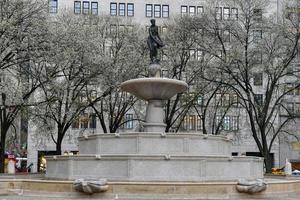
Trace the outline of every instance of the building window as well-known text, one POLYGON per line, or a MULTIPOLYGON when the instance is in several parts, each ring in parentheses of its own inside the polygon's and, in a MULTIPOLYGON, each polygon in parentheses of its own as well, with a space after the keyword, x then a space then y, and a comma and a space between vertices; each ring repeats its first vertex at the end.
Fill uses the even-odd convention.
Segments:
POLYGON ((89 100, 94 101, 97 97, 97 91, 95 90, 91 90, 89 93, 89 98, 88 96, 89 100))
POLYGON ((202 126, 202 121, 201 116, 197 116, 197 130, 202 130, 203 129, 202 126))
POLYGON ((229 93, 225 93, 224 95, 223 93, 222 100, 222 106, 227 107, 232 106, 230 105, 231 101, 230 95, 231 96, 229 93))
POLYGON ((231 119, 231 130, 235 131, 239 129, 239 127, 238 124, 239 126, 238 120, 239 122, 239 117, 237 116, 232 116, 231 119))
POLYGON ((300 112, 300 102, 295 102, 294 107, 294 114, 297 114, 297 116, 300 112))
POLYGON ((216 116, 216 120, 215 127, 221 126, 220 127, 220 129, 223 130, 228 131, 232 130, 233 131, 237 131, 239 128, 239 117, 237 116, 226 116, 228 115, 224 116, 218 115, 216 116), (223 116, 223 120, 222 118, 223 116))
POLYGON ((119 3, 119 16, 125 16, 125 3, 119 3))
POLYGON ((293 102, 287 102, 286 105, 286 109, 288 113, 294 113, 294 106, 293 102))
POLYGON ((167 33, 168 29, 166 26, 163 26, 162 29, 162 34, 163 34, 167 33))
POLYGON ((187 6, 181 6, 181 16, 186 16, 188 12, 188 10, 187 6))
POLYGON ((223 130, 228 130, 226 131, 230 130, 230 116, 225 116, 223 119, 223 130))
POLYGON ((254 30, 253 33, 253 39, 254 41, 258 41, 262 39, 262 30, 254 30))
POLYGON ((238 9, 236 8, 231 8, 231 19, 234 20, 238 20, 238 9))
POLYGON ((197 6, 197 15, 199 15, 203 14, 204 11, 203 6, 197 6))
POLYGON ((203 106, 204 100, 203 101, 203 96, 198 96, 196 100, 196 104, 200 106, 203 106))
POLYGON ((222 94, 218 93, 215 95, 215 105, 217 106, 221 106, 222 102, 222 94))
POLYGON ((117 26, 114 24, 110 24, 110 34, 115 34, 117 31, 117 26))
POLYGON ((221 130, 222 128, 222 124, 223 126, 221 119, 222 121, 222 116, 218 115, 216 117, 215 123, 215 127, 217 127, 215 128, 220 127, 221 130))
POLYGON ((169 5, 162 5, 162 17, 164 18, 168 18, 169 16, 169 5))
POLYGON ((259 21, 262 20, 262 9, 254 9, 253 11, 253 15, 254 19, 259 21))
POLYGON ((1 73, 0 76, 0 83, 4 83, 7 82, 7 78, 6 75, 1 73))
POLYGON ((263 103, 263 94, 254 94, 254 101, 257 105, 261 106, 263 103))
POLYGON ((156 18, 160 18, 161 16, 161 5, 154 5, 154 17, 156 18))
POLYGON ((74 13, 77 14, 81 14, 81 2, 79 1, 75 1, 74 4, 74 13))
POLYGON ((119 25, 119 32, 125 32, 126 28, 125 25, 119 25))
POLYGON ((49 12, 52 13, 57 13, 58 9, 58 0, 50 0, 49 3, 49 12))
POLYGON ((230 8, 228 7, 224 7, 223 12, 223 19, 225 20, 229 20, 230 18, 230 8))
POLYGON ((83 12, 82 10, 83 14, 89 14, 89 2, 87 1, 83 1, 83 12))
POLYGON ((127 6, 127 16, 131 17, 134 16, 134 4, 132 3, 128 3, 127 6))
POLYGON ((190 115, 189 118, 189 127, 188 125, 189 129, 190 130, 196 130, 196 116, 194 115, 190 115))
POLYGON ((230 38, 231 40, 230 35, 230 30, 226 29, 228 30, 224 30, 223 33, 224 42, 230 42, 230 38))
POLYGON ((127 25, 126 28, 128 32, 133 32, 133 30, 134 26, 132 25, 127 25))
POLYGON ((133 114, 126 114, 125 117, 125 128, 128 129, 133 129, 133 114))
POLYGON ((91 11, 92 15, 98 15, 98 2, 91 2, 91 11))
POLYGON ((195 60, 196 52, 196 50, 194 49, 190 49, 189 52, 190 60, 195 60))
POLYGON ((113 16, 117 16, 117 3, 111 3, 110 6, 110 15, 113 16))
POLYGON ((190 6, 189 9, 189 16, 195 16, 196 10, 195 6, 190 6))
POLYGON ((202 60, 204 56, 203 55, 203 51, 199 50, 197 50, 197 60, 200 61, 202 60))
POLYGON ((230 97, 230 104, 236 107, 238 106, 239 102, 239 98, 237 94, 232 94, 230 97))
POLYGON ((185 116, 182 122, 181 127, 184 130, 190 131, 201 130, 202 128, 202 124, 201 117, 196 115, 188 115, 186 116, 185 116))
POLYGON ((88 128, 89 122, 89 118, 87 113, 84 113, 80 118, 80 128, 84 128, 84 129, 88 128))
POLYGON ((96 115, 97 114, 93 113, 91 114, 90 115, 89 124, 89 128, 96 129, 96 115))
POLYGON ((79 118, 75 120, 72 124, 72 128, 74 129, 78 129, 79 127, 79 118))
POLYGON ((222 18, 222 7, 217 7, 215 8, 216 10, 215 11, 216 19, 221 20, 222 18))
POLYGON ((300 87, 297 87, 295 84, 295 90, 294 88, 295 95, 299 96, 300 94, 300 87))
POLYGON ((295 95, 299 96, 300 94, 300 88, 296 86, 298 85, 297 84, 289 83, 287 83, 285 87, 285 91, 287 95, 295 95))
POLYGON ((287 83, 285 89, 286 94, 289 95, 294 95, 294 87, 292 83, 287 83))
POLYGON ((169 76, 169 71, 165 69, 162 69, 161 77, 166 78, 170 77, 169 76))
POLYGON ((80 115, 72 124, 72 128, 75 129, 86 129, 90 128, 91 129, 95 129, 96 127, 96 114, 92 113, 88 114, 89 113, 84 113, 80 115))
POLYGON ((215 103, 217 106, 221 106, 226 107, 233 105, 233 106, 237 106, 238 104, 238 98, 237 94, 229 93, 217 93, 215 96, 215 103))
POLYGON ((262 53, 258 51, 259 52, 254 52, 254 58, 252 59, 254 59, 253 63, 256 64, 262 64, 263 62, 263 57, 262 53))
POLYGON ((215 28, 215 37, 222 37, 222 30, 217 28, 216 30, 215 28))
POLYGON ((263 84, 263 73, 254 73, 253 78, 253 84, 256 86, 262 86, 263 84))
POLYGON ((188 120, 187 116, 186 115, 183 119, 181 126, 181 127, 183 130, 187 130, 188 120))
POLYGON ((294 6, 290 5, 292 6, 287 6, 285 10, 285 18, 290 19, 290 20, 293 19, 297 19, 299 16, 299 11, 300 13, 299 8, 300 10, 299 3, 297 7, 296 3, 294 6))
POLYGON ((152 12, 153 7, 152 4, 146 4, 146 17, 152 17, 152 16, 153 10, 152 12))

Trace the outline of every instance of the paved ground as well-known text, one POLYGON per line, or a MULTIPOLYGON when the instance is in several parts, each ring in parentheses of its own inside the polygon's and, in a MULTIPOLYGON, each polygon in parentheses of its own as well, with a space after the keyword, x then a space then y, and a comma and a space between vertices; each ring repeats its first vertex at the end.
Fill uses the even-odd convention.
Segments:
MULTIPOLYGON (((50 193, 46 194, 44 192, 38 193, 40 194, 27 192, 23 193, 18 193, 18 190, 15 191, 11 191, 13 196, 4 196, 4 194, 0 194, 0 200, 91 200, 100 199, 100 198, 95 198, 97 197, 92 198, 89 196, 72 197, 67 194, 63 195, 64 194, 57 194, 60 196, 56 197, 49 197, 46 195, 55 195, 54 193, 50 193), (19 194, 21 195, 16 195, 19 194)), ((259 200, 257 199, 264 200, 300 200, 300 193, 297 193, 297 194, 285 196, 272 197, 266 198, 244 198, 241 200, 259 200)), ((107 199, 101 198, 101 199, 101 200, 165 200, 167 199, 159 198, 155 198, 155 194, 153 194, 153 197, 147 198, 148 197, 141 198, 136 196, 133 198, 128 197, 126 198, 121 196, 117 196, 114 198, 105 198, 107 199)), ((169 197, 168 200, 223 200, 223 199, 205 199, 200 197, 201 198, 178 198, 175 197, 171 199, 169 197)), ((280 179, 268 178, 269 183, 270 182, 274 181, 278 182, 282 180, 282 181, 286 181, 286 179, 280 179)), ((235 198, 236 199, 229 198, 224 198, 224 199, 225 200, 238 200, 235 198)), ((1 174, 0 176, 0 180, 2 178, 1 174)), ((36 178, 40 179, 40 176, 36 178)), ((17 178, 19 177, 15 177, 13 178, 17 178)), ((298 176, 297 179, 298 181, 298 176)))
MULTIPOLYGON (((57 198, 44 197, 36 196, 0 196, 0 200, 72 200, 70 199, 79 200, 86 200, 93 199, 93 200, 96 198, 73 198, 63 197, 57 198)), ((291 196, 287 196, 278 198, 264 198, 246 199, 242 199, 245 200, 259 200, 257 199, 264 200, 300 200, 300 195, 295 195, 291 196)), ((180 198, 182 199, 171 199, 174 200, 205 200, 200 198, 198 199, 184 199, 180 198)), ((104 199, 107 200, 114 200, 118 199, 127 200, 132 200, 132 199, 114 198, 112 199, 104 199)), ((133 199, 136 200, 150 200, 150 199, 144 199, 133 199)), ((210 200, 214 200, 216 199, 208 199, 210 200)), ((156 199, 159 200, 164 200, 162 199, 156 199)), ((218 199, 216 200, 221 200, 222 199, 218 199)), ((227 199, 225 200, 229 200, 231 199, 227 199)), ((155 199, 151 199, 151 200, 153 200, 155 199)))

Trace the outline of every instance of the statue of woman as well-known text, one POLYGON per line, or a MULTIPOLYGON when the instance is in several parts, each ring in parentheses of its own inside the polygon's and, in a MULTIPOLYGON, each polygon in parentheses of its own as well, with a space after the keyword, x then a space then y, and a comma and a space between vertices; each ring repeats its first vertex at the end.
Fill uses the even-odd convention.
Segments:
POLYGON ((158 63, 159 61, 159 59, 157 57, 158 53, 158 49, 164 46, 163 42, 162 41, 159 36, 158 30, 158 26, 155 25, 155 19, 151 19, 150 22, 151 22, 151 26, 149 28, 149 34, 147 42, 150 51, 150 55, 151 63, 158 63))

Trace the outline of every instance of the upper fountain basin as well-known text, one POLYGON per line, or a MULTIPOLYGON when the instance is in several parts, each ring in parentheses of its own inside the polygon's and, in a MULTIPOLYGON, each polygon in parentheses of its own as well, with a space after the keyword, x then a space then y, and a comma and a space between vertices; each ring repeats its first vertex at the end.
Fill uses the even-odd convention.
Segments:
POLYGON ((177 79, 159 78, 137 78, 139 79, 134 79, 126 81, 121 84, 121 88, 122 90, 130 93, 141 99, 146 100, 167 100, 169 99, 178 93, 181 93, 187 90, 188 86, 184 81, 176 80, 177 79))

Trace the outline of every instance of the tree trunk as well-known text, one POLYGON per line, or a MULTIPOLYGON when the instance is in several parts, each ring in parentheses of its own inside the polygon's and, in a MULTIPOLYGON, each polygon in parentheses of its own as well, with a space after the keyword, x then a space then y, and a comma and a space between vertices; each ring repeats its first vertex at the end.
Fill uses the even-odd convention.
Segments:
MULTIPOLYGON (((4 173, 4 168, 5 168, 4 164, 5 158, 6 140, 6 137, 8 129, 4 127, 1 127, 1 135, 0 150, 0 173, 4 173)), ((4 125, 2 124, 2 126, 6 126, 4 125)))
POLYGON ((0 173, 4 173, 4 168, 5 168, 4 164, 5 160, 5 139, 3 143, 1 139, 0 154, 0 173))
POLYGON ((264 161, 266 172, 267 173, 272 173, 273 161, 271 156, 268 152, 266 153, 265 153, 264 157, 264 161))
POLYGON ((107 133, 107 129, 106 126, 105 121, 101 119, 98 117, 99 120, 103 131, 105 133, 107 133))
POLYGON ((64 135, 63 131, 61 127, 58 127, 57 137, 56 146, 56 155, 62 155, 62 149, 61 149, 63 137, 64 135))
POLYGON ((169 132, 171 127, 169 123, 166 124, 165 132, 168 133, 169 132))
POLYGON ((62 155, 61 144, 62 146, 62 139, 59 140, 59 138, 56 143, 56 155, 62 155))

